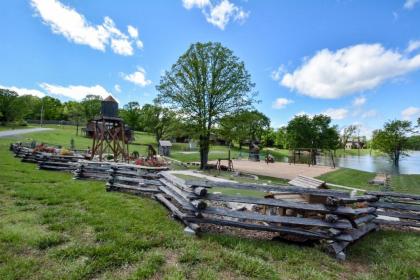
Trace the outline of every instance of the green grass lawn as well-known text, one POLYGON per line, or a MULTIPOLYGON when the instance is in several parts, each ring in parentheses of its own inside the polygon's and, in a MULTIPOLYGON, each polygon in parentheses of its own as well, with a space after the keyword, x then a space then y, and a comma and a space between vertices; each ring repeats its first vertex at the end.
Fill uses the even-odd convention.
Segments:
MULTIPOLYGON (((8 144, 21 137, 0 138, 0 279, 218 279, 420 279, 420 234, 383 230, 370 234, 349 248, 347 262, 338 262, 316 247, 296 245, 278 241, 264 241, 206 232, 199 237, 184 235, 182 224, 172 219, 165 208, 154 200, 121 193, 105 192, 105 182, 73 180, 71 174, 38 170, 35 164, 22 163, 8 151, 8 144)), ((52 135, 41 133, 24 136, 54 141, 67 138, 69 133, 57 131, 52 135)), ((76 138, 81 146, 83 140, 76 138)))
MULTIPOLYGON (((318 177, 320 179, 330 183, 353 187, 376 191, 381 190, 381 186, 369 184, 368 182, 375 177, 375 173, 367 172, 351 169, 344 168, 340 168, 339 170, 328 173, 318 177)), ((420 194, 420 175, 392 175, 390 184, 392 191, 399 192, 404 192, 416 194, 420 194)))

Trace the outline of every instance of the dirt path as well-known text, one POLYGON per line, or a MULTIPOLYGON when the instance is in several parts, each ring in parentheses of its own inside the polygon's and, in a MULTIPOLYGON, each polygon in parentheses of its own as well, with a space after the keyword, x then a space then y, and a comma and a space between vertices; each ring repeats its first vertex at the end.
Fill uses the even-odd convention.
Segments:
POLYGON ((18 135, 27 133, 40 132, 44 131, 53 130, 52 128, 29 128, 27 129, 18 129, 14 130, 0 131, 0 138, 2 137, 6 137, 18 135))
MULTIPOLYGON (((305 164, 290 164, 281 162, 271 163, 267 165, 264 161, 256 162, 245 160, 233 160, 233 166, 235 170, 253 174, 258 175, 267 176, 286 179, 290 180, 294 178, 299 175, 302 175, 310 177, 316 177, 321 175, 339 169, 337 168, 335 169, 331 167, 325 166, 309 166, 305 164)), ((221 163, 227 165, 227 162, 223 162, 221 163)))

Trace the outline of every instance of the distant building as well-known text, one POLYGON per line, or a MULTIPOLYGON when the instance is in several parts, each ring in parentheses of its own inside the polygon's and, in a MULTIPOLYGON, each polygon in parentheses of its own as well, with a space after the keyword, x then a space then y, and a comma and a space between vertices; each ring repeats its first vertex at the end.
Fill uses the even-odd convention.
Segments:
POLYGON ((164 140, 160 140, 159 143, 159 154, 165 156, 170 156, 170 150, 172 146, 172 143, 170 141, 164 140))
POLYGON ((361 141, 357 141, 352 140, 348 141, 347 142, 345 145, 345 149, 363 149, 365 145, 365 143, 361 141))

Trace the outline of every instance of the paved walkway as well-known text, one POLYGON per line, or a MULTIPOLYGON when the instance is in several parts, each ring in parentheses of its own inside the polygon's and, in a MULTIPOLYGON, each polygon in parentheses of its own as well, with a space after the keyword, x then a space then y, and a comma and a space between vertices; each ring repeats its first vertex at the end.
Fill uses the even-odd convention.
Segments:
POLYGON ((51 128, 29 128, 27 129, 18 129, 14 130, 0 131, 0 138, 3 137, 7 137, 12 136, 29 133, 46 131, 50 130, 54 130, 51 128))
MULTIPOLYGON (((326 166, 309 166, 306 164, 293 164, 278 162, 266 164, 265 161, 256 162, 247 160, 233 160, 233 167, 235 170, 257 175, 273 177, 286 179, 291 180, 299 175, 303 175, 309 177, 316 177, 321 175, 339 169, 326 166)), ((227 165, 226 161, 222 162, 222 164, 227 165)), ((216 161, 211 163, 216 163, 216 161)))

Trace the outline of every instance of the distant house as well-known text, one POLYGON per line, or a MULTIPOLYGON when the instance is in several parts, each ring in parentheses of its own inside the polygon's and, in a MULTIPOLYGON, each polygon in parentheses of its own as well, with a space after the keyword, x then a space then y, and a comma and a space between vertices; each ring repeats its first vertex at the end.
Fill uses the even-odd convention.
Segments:
POLYGON ((170 141, 164 140, 160 140, 159 143, 159 154, 165 156, 170 156, 170 150, 172 146, 172 143, 170 141))
POLYGON ((363 148, 365 145, 365 143, 361 141, 357 141, 351 140, 352 141, 347 141, 347 143, 345 145, 345 149, 363 149, 363 148))

